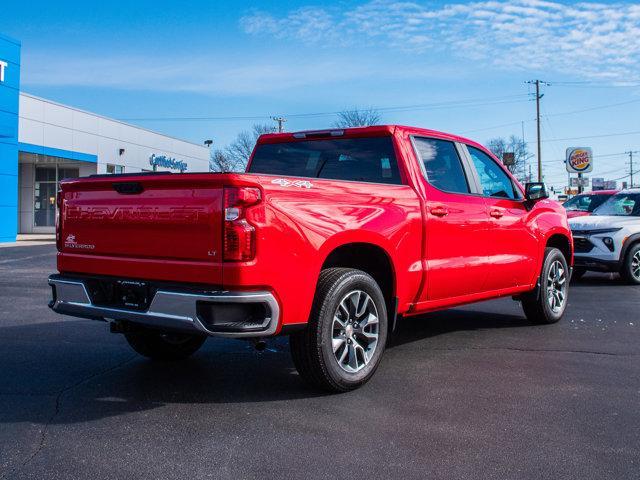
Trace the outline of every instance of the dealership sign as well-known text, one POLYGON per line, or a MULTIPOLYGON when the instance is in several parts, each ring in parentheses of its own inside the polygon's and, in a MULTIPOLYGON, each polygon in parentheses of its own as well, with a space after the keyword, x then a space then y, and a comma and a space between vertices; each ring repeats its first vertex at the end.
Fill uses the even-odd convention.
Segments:
POLYGON ((0 60, 0 82, 4 83, 5 79, 5 70, 7 69, 8 65, 8 63, 4 61, 0 60))
POLYGON ((187 170, 187 166, 186 162, 162 155, 157 155, 153 154, 150 156, 149 163, 154 167, 162 167, 183 172, 187 170))
POLYGON ((569 173, 584 173, 591 172, 593 168, 593 156, 591 148, 585 147, 571 147, 566 149, 566 168, 569 173))

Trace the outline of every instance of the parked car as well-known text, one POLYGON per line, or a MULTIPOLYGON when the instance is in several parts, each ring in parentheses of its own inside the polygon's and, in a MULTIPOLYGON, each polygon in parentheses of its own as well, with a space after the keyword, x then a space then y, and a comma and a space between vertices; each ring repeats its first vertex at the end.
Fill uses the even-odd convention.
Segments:
POLYGON ((599 190, 577 195, 566 201, 563 205, 566 210, 568 218, 572 218, 591 215, 595 209, 601 205, 610 197, 618 192, 618 190, 599 190))
POLYGON ((401 126, 373 127, 261 135, 245 174, 197 173, 100 175, 62 182, 58 200, 59 209, 57 266, 60 273, 49 278, 54 293, 50 306, 57 313, 109 321, 113 332, 122 332, 133 349, 147 357, 166 360, 184 358, 196 352, 207 336, 253 339, 260 346, 264 338, 288 333, 295 367, 306 380, 327 390, 344 391, 360 386, 374 374, 398 316, 409 316, 492 298, 512 296, 521 301, 527 318, 541 324, 557 322, 565 311, 572 258, 571 234, 563 207, 549 199, 543 184, 532 183, 523 188, 488 150, 471 140, 435 131, 401 126))
POLYGON ((579 279, 587 270, 610 272, 619 272, 623 278, 632 284, 640 284, 640 189, 628 189, 620 192, 612 196, 604 203, 594 211, 592 216, 569 219, 573 234, 575 253, 575 268, 573 274, 574 278, 579 279))

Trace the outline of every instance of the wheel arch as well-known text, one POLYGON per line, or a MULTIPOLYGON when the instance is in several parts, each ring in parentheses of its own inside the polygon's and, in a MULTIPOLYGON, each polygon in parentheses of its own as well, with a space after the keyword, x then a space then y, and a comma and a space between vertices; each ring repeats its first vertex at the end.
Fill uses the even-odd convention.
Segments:
POLYGON ((628 250, 633 246, 640 242, 640 232, 630 235, 624 242, 621 248, 620 257, 619 259, 621 265, 625 260, 628 250))
POLYGON ((572 244, 570 238, 565 235, 561 233, 554 233, 548 238, 546 242, 545 247, 553 247, 559 249, 565 258, 569 267, 571 267, 573 263, 573 251, 572 244))
POLYGON ((388 251, 378 244, 367 242, 348 242, 335 247, 326 255, 322 265, 321 270, 334 267, 352 268, 364 271, 372 276, 381 289, 386 302, 389 325, 393 328, 397 306, 396 294, 397 290, 396 272, 392 258, 388 251))

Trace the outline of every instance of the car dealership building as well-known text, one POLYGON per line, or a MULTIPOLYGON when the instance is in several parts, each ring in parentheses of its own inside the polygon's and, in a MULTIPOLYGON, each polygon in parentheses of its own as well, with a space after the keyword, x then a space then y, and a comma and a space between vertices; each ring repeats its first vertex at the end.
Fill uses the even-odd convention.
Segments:
POLYGON ((209 151, 206 147, 177 139, 95 114, 20 92, 20 42, 0 34, 0 242, 14 242, 18 233, 53 233, 55 224, 56 194, 59 180, 97 174, 154 171, 209 171, 209 151))

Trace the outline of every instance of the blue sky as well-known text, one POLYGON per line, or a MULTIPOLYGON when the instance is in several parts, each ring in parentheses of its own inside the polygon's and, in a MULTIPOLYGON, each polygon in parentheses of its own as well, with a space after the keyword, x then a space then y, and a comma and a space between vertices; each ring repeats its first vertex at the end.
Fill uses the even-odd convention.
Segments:
POLYGON ((526 141, 535 140, 534 106, 526 80, 540 78, 551 82, 542 101, 545 177, 550 185, 567 183, 562 161, 566 146, 592 146, 596 157, 593 175, 619 179, 626 174, 624 150, 640 150, 640 132, 640 123, 640 4, 629 2, 559 2, 532 0, 456 2, 397 1, 291 2, 211 2, 113 1, 101 3, 33 1, 4 5, 0 31, 23 42, 22 90, 118 119, 146 119, 174 117, 265 117, 194 121, 129 120, 139 125, 197 142, 210 138, 223 147, 240 131, 268 121, 270 115, 288 115, 287 130, 328 127, 336 118, 330 113, 352 107, 381 107, 384 122, 415 125, 463 134, 482 143, 495 136, 521 135, 523 120, 526 141), (309 113, 328 113, 314 116, 294 116, 309 113))

